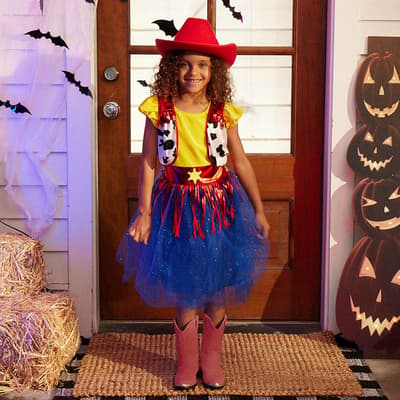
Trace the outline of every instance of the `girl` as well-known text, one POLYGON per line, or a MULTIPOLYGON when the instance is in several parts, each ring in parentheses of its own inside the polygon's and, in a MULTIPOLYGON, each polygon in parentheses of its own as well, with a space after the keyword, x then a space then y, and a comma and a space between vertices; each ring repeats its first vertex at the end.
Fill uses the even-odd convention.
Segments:
POLYGON ((125 266, 124 280, 136 274, 135 287, 145 302, 153 306, 176 306, 176 316, 173 321, 176 336, 177 356, 177 370, 174 379, 174 388, 185 389, 196 386, 196 376, 199 369, 199 355, 197 334, 198 322, 197 310, 204 310, 203 337, 200 359, 203 383, 210 388, 221 388, 225 384, 220 360, 223 335, 226 322, 225 305, 228 299, 238 303, 246 300, 255 281, 259 278, 265 267, 269 250, 268 234, 269 226, 265 216, 254 172, 244 152, 238 133, 238 122, 243 110, 232 104, 232 90, 228 67, 232 65, 236 57, 236 44, 220 45, 206 19, 188 18, 173 41, 157 39, 156 46, 162 56, 151 94, 138 108, 146 116, 139 186, 139 201, 137 210, 118 250, 118 259, 125 266), (226 167, 228 151, 236 173, 226 167), (155 178, 157 154, 162 168, 155 178))

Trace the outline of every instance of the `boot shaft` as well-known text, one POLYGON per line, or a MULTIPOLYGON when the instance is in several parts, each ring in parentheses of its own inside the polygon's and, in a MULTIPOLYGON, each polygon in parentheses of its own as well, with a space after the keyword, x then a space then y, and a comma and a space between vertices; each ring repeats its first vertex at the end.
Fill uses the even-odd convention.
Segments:
POLYGON ((224 374, 221 365, 221 357, 223 338, 226 322, 226 315, 221 324, 216 328, 210 318, 205 313, 203 320, 203 338, 202 342, 200 363, 201 367, 204 385, 213 389, 223 388, 224 384, 224 374))
POLYGON ((198 334, 198 327, 199 319, 197 315, 193 320, 188 323, 182 331, 178 326, 175 319, 173 320, 176 340, 177 370, 174 379, 174 387, 177 389, 188 389, 195 386, 197 380, 196 378, 199 367, 199 357, 198 334))
POLYGON ((176 348, 178 359, 184 353, 190 353, 198 356, 199 352, 198 339, 198 333, 199 317, 197 316, 186 325, 184 329, 180 329, 175 319, 173 321, 176 338, 176 348))
POLYGON ((210 317, 206 314, 204 314, 203 323, 203 329, 202 352, 215 351, 221 354, 222 348, 223 338, 227 319, 226 315, 217 328, 213 323, 210 317))

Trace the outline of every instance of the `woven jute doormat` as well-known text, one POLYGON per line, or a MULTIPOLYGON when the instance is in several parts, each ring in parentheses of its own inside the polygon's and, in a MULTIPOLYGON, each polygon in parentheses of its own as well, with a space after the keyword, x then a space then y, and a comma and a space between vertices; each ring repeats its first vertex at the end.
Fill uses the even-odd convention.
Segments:
POLYGON ((361 386, 351 371, 331 332, 326 331, 306 334, 250 334, 244 333, 226 334, 224 338, 222 363, 225 374, 226 383, 223 389, 213 391, 203 387, 200 377, 195 388, 184 392, 174 390, 172 383, 176 367, 174 335, 153 335, 137 333, 106 333, 93 336, 81 364, 73 392, 73 396, 155 396, 184 394, 193 395, 211 394, 217 395, 290 396, 361 396, 362 392, 361 386))

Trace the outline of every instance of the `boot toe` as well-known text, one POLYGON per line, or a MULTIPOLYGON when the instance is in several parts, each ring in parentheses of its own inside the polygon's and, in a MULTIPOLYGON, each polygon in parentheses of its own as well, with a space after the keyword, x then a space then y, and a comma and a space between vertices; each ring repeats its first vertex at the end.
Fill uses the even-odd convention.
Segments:
POLYGON ((208 388, 213 389, 220 389, 224 387, 225 379, 224 380, 224 375, 221 368, 219 371, 214 368, 212 369, 206 369, 202 370, 202 377, 203 385, 208 388))
POLYGON ((187 390, 191 389, 195 387, 197 383, 192 384, 190 383, 180 383, 178 384, 174 383, 174 388, 177 390, 187 390))
POLYGON ((203 382, 204 386, 208 388, 213 390, 222 389, 224 387, 224 383, 215 382, 209 383, 203 382))
POLYGON ((180 390, 186 390, 195 387, 197 383, 197 372, 193 373, 188 376, 182 376, 182 375, 178 373, 175 375, 173 385, 174 383, 174 388, 180 390))

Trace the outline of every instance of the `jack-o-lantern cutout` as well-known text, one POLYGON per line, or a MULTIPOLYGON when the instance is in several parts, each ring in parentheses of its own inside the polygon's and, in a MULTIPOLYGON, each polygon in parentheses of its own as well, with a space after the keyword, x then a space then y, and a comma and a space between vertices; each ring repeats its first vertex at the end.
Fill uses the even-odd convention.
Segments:
POLYGON ((400 134, 394 126, 378 125, 374 130, 370 129, 367 125, 363 125, 357 132, 352 139, 348 147, 347 154, 347 162, 353 170, 359 173, 364 177, 371 177, 376 178, 389 177, 400 170, 400 134))
POLYGON ((400 63, 394 54, 387 52, 383 55, 377 53, 373 53, 367 57, 360 67, 356 83, 356 100, 358 109, 362 120, 367 124, 371 126, 375 123, 391 123, 399 128, 400 116, 400 63))
POLYGON ((393 177, 376 180, 369 178, 365 178, 358 183, 353 192, 353 214, 357 223, 360 227, 368 236, 391 240, 400 234, 400 178, 393 175, 393 177))
POLYGON ((398 240, 375 240, 369 237, 363 237, 355 246, 349 256, 344 267, 339 285, 336 303, 336 315, 338 326, 344 337, 357 343, 362 347, 372 347, 391 353, 400 351, 400 249, 398 240))

